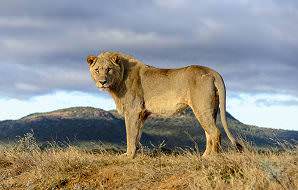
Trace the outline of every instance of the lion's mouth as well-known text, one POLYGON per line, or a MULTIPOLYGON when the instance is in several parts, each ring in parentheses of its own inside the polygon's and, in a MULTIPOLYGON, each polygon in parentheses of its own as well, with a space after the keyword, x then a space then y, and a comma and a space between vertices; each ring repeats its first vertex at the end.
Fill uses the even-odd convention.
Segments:
POLYGON ((105 89, 111 88, 109 87, 112 85, 108 84, 104 84, 103 86, 100 82, 97 82, 96 85, 97 87, 104 90, 105 89))

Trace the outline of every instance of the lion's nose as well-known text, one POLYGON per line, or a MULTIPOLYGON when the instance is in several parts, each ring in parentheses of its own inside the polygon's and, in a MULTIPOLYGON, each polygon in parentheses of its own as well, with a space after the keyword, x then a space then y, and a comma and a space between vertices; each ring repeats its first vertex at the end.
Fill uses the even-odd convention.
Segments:
POLYGON ((103 81, 98 81, 103 85, 107 83, 107 80, 101 80, 103 81))

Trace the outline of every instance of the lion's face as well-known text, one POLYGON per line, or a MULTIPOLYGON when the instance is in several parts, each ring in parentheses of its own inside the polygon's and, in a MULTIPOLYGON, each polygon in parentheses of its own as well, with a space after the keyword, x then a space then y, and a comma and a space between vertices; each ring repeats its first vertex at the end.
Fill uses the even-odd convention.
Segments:
POLYGON ((92 56, 92 55, 87 57, 87 62, 88 62, 91 75, 96 84, 97 87, 103 90, 106 90, 111 88, 115 85, 122 80, 123 70, 120 61, 119 57, 116 55, 105 54, 101 54, 98 56, 92 56))

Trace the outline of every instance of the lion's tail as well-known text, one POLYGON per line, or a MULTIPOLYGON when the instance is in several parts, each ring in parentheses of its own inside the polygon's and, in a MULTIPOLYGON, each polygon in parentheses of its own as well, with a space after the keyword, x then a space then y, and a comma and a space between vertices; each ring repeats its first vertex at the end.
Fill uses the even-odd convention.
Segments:
POLYGON ((236 148, 238 151, 242 151, 243 149, 242 145, 239 142, 238 143, 230 132, 228 126, 226 116, 226 90, 224 82, 220 74, 216 73, 215 76, 215 83, 214 83, 218 91, 219 100, 220 112, 221 121, 225 131, 228 137, 231 142, 236 148))

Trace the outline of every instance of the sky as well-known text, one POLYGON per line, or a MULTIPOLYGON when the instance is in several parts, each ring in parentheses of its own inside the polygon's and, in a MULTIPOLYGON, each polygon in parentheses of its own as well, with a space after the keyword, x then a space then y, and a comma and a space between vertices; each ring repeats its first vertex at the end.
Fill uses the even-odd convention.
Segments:
POLYGON ((218 71, 224 78, 227 89, 227 110, 235 117, 244 123, 264 127, 298 130, 298 24, 298 0, 224 0, 220 1, 212 0, 128 0, 124 1, 118 0, 109 1, 91 0, 87 1, 53 0, 10 0, 0 2, 0 120, 17 119, 34 112, 44 112, 74 106, 91 106, 108 110, 116 108, 109 95, 99 91, 91 79, 85 59, 88 54, 98 54, 102 51, 119 51, 132 55, 147 64, 164 68, 173 68, 193 64, 208 66, 218 71))

